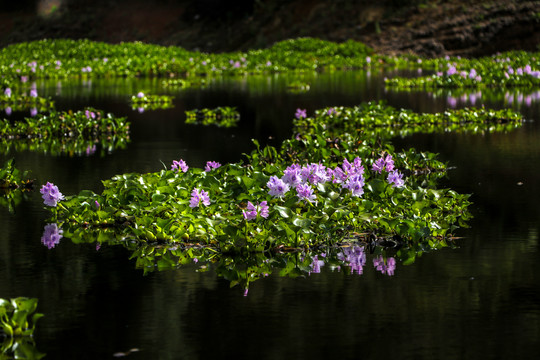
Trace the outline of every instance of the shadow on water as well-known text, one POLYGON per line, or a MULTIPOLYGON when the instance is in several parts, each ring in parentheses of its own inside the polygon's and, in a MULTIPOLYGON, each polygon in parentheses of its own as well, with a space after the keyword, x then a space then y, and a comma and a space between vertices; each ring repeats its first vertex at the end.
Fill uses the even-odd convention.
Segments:
POLYGON ((459 358, 529 357, 537 352, 540 336, 540 282, 538 261, 539 173, 536 164, 540 163, 540 104, 536 95, 511 96, 495 95, 432 94, 423 92, 394 93, 383 89, 383 75, 360 72, 329 73, 210 79, 202 88, 164 89, 160 80, 132 79, 68 83, 46 82, 37 84, 39 93, 54 97, 58 110, 78 109, 90 106, 127 117, 132 124, 128 147, 81 156, 52 156, 38 152, 0 153, 0 161, 14 156, 18 168, 31 170, 39 185, 51 180, 69 195, 84 189, 100 191, 101 181, 124 172, 154 172, 182 157, 190 166, 203 167, 206 161, 236 162, 253 149, 251 139, 276 146, 291 135, 291 121, 297 108, 307 108, 308 114, 327 106, 353 106, 365 101, 384 99, 392 106, 422 112, 439 112, 453 106, 513 107, 519 109, 529 121, 510 133, 460 134, 420 134, 394 140, 395 149, 412 147, 437 153, 453 167, 443 185, 462 193, 472 193, 474 219, 455 248, 426 253, 408 267, 398 263, 392 277, 382 273, 373 263, 377 255, 367 254, 362 274, 327 264, 313 272, 313 261, 300 277, 282 277, 278 269, 251 285, 248 296, 223 277, 216 276, 220 264, 190 262, 178 269, 166 271, 145 271, 137 269, 127 247, 75 244, 65 238, 50 250, 40 242, 46 220, 39 193, 33 192, 16 206, 14 215, 0 207, 0 287, 2 297, 28 296, 40 298, 39 309, 45 316, 38 325, 35 338, 37 348, 51 359, 128 357, 132 358, 187 359, 209 358, 219 355, 261 359, 342 357, 459 358), (184 124, 186 110, 234 105, 241 114, 239 127, 227 128, 184 124), (138 92, 175 95, 173 109, 140 112, 130 106, 129 98, 138 92), (309 92, 293 92, 286 86, 296 80, 310 85, 309 92))

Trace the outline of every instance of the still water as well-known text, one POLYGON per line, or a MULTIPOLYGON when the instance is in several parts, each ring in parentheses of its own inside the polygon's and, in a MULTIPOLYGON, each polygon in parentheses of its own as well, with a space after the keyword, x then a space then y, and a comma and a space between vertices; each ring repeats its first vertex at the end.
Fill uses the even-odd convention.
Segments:
POLYGON ((210 80, 204 89, 162 90, 160 80, 132 80, 37 83, 39 94, 53 96, 59 109, 77 110, 89 105, 128 118, 131 123, 131 140, 126 148, 79 156, 53 156, 36 152, 0 153, 0 162, 14 156, 18 169, 29 169, 38 184, 53 181, 65 195, 85 189, 101 192, 101 181, 119 173, 157 171, 182 157, 190 166, 203 167, 206 161, 236 162, 253 149, 251 139, 276 146, 291 135, 291 120, 297 108, 306 108, 309 113, 326 106, 353 106, 365 101, 384 99, 391 105, 421 112, 439 112, 449 108, 476 105, 497 108, 511 107, 522 112, 528 121, 521 128, 508 133, 464 134, 422 134, 394 140, 395 149, 412 147, 436 153, 453 167, 443 185, 472 195, 474 217, 468 229, 460 229, 456 248, 422 254, 411 266, 398 263, 393 276, 383 275, 372 266, 373 260, 369 254, 362 275, 323 267, 320 272, 301 278, 280 277, 277 272, 251 284, 248 295, 211 271, 199 271, 201 263, 146 275, 135 267, 128 250, 119 246, 78 245, 65 238, 51 251, 40 242, 47 215, 37 190, 16 206, 14 214, 0 207, 0 298, 23 296, 39 298, 38 311, 46 314, 38 323, 34 338, 37 349, 49 359, 105 359, 125 356, 131 359, 201 359, 216 358, 268 359, 379 358, 425 359, 534 358, 540 353, 540 276, 539 227, 540 102, 536 93, 510 95, 502 93, 463 95, 388 92, 382 85, 385 74, 358 72, 329 74, 307 74, 299 77, 312 86, 307 93, 292 93, 287 90, 288 76, 257 77, 210 80), (227 129, 184 124, 184 110, 235 105, 242 116, 238 127, 227 129), (138 92, 175 94, 174 109, 140 112, 130 107, 129 96, 138 92))

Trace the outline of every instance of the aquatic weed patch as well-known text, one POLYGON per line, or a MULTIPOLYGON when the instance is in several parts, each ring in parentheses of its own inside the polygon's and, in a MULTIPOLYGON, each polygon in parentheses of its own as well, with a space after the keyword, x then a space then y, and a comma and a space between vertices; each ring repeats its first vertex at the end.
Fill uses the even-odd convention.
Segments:
POLYGON ((410 62, 410 66, 433 71, 432 75, 411 78, 397 77, 385 80, 386 86, 395 89, 403 89, 420 88, 424 89, 451 88, 481 88, 504 87, 508 88, 517 87, 531 88, 540 86, 540 53, 509 52, 503 54, 475 59, 448 58, 440 59, 427 59, 410 62))
MULTIPOLYGON (((257 147, 243 162, 199 169, 180 161, 169 170, 146 174, 123 174, 103 182, 105 189, 100 195, 86 190, 75 196, 67 196, 56 209, 59 221, 66 234, 83 242, 94 242, 96 234, 105 234, 119 241, 133 241, 151 244, 165 244, 189 247, 195 245, 221 252, 253 252, 284 248, 306 249, 338 244, 345 241, 383 245, 390 244, 407 248, 421 245, 427 249, 445 246, 459 227, 465 226, 470 216, 468 195, 459 194, 452 190, 434 188, 434 182, 426 181, 425 174, 445 171, 445 165, 437 161, 434 155, 411 152, 395 153, 388 143, 368 132, 356 131, 372 122, 385 124, 391 120, 380 120, 377 113, 416 115, 406 111, 398 111, 380 104, 367 104, 362 107, 325 109, 312 118, 299 116, 295 124, 296 135, 285 143, 281 149, 257 147), (337 119, 325 119, 329 113, 337 119)), ((489 127, 497 116, 478 120, 478 126, 489 127)), ((433 119, 446 119, 441 115, 435 115, 433 119)))

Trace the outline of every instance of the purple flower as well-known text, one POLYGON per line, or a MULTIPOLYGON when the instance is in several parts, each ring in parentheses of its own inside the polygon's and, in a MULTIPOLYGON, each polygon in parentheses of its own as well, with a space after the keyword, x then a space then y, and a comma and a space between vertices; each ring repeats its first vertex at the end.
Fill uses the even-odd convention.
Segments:
POLYGON ((7 97, 11 97, 12 93, 11 89, 10 88, 6 88, 4 92, 4 95, 7 97))
POLYGON ((190 202, 189 206, 192 208, 199 207, 201 203, 206 206, 210 205, 210 201, 208 193, 205 191, 194 188, 192 191, 191 196, 190 202))
POLYGON ((404 180, 402 179, 403 175, 396 170, 389 173, 388 176, 387 180, 389 184, 394 184, 391 186, 396 187, 403 187, 404 185, 404 180))
POLYGON ((311 202, 316 200, 316 196, 313 191, 313 188, 308 184, 300 184, 296 186, 297 194, 299 201, 303 200, 311 203, 311 202))
POLYGON ((94 204, 97 210, 98 209, 100 208, 100 205, 98 201, 96 199, 94 204))
POLYGON ((30 96, 35 98, 38 97, 38 94, 36 89, 31 89, 30 92, 30 96))
POLYGON ((284 172, 282 179, 285 183, 291 186, 295 186, 301 183, 303 181, 302 180, 300 176, 301 169, 300 165, 296 164, 293 164, 286 168, 284 172))
POLYGON ((56 223, 51 223, 53 224, 48 224, 44 227, 44 231, 42 237, 41 236, 41 241, 43 245, 47 246, 48 249, 51 249, 55 247, 60 241, 62 237, 63 231, 62 229, 59 229, 56 223))
POLYGON ((51 206, 55 207, 59 201, 64 199, 64 195, 63 194, 59 192, 59 190, 57 186, 49 182, 47 182, 47 184, 42 186, 40 190, 45 205, 51 206))
POLYGON ((276 176, 272 176, 268 182, 267 183, 268 188, 270 189, 269 192, 270 195, 276 197, 282 197, 289 191, 290 187, 287 183, 280 179, 276 176))
POLYGON ((180 159, 179 161, 174 160, 172 166, 171 165, 171 170, 176 170, 180 169, 184 173, 188 171, 189 167, 184 160, 180 159))
POLYGON ((394 170, 394 162, 391 155, 388 154, 386 157, 382 157, 376 160, 372 166, 372 170, 377 172, 381 174, 383 170, 389 171, 389 172, 394 170))
POLYGON ((143 98, 145 96, 143 92, 139 92, 137 95, 137 98, 143 98))
POLYGON ((337 113, 337 111, 333 108, 329 108, 327 111, 327 115, 330 116, 331 116, 337 113))
POLYGON ((28 80, 28 76, 21 76, 21 81, 22 83, 26 83, 28 80))
POLYGON ((96 118, 96 114, 94 112, 87 110, 85 110, 85 116, 89 119, 94 119, 96 118))
POLYGON ((30 116, 32 117, 36 116, 38 112, 37 108, 34 107, 30 109, 30 116))
POLYGON ((206 163, 205 170, 207 172, 208 172, 214 169, 221 167, 221 164, 218 162, 213 161, 209 161, 206 163))
POLYGON ((457 72, 456 68, 453 66, 449 65, 449 67, 447 71, 447 76, 450 76, 456 74, 457 72))
POLYGON ((359 175, 354 175, 347 179, 346 183, 341 187, 348 189, 352 192, 352 196, 358 197, 362 196, 364 192, 363 188, 364 184, 364 179, 362 175, 358 174, 359 175))
POLYGON ((5 110, 6 115, 8 115, 8 116, 12 114, 12 108, 10 107, 6 107, 5 110))
POLYGON ((271 61, 267 61, 266 64, 266 66, 271 66, 272 65, 271 61))
POLYGON ((329 180, 325 165, 312 163, 303 167, 300 172, 301 179, 305 182, 308 182, 314 184, 319 183, 323 183, 329 180))
POLYGON ((247 210, 242 211, 244 218, 248 221, 256 219, 258 215, 266 219, 269 215, 269 208, 266 201, 261 202, 257 205, 255 205, 248 201, 247 210))
POLYGON ((297 108, 295 115, 296 118, 299 119, 305 118, 307 117, 307 113, 305 109, 303 109, 297 108))

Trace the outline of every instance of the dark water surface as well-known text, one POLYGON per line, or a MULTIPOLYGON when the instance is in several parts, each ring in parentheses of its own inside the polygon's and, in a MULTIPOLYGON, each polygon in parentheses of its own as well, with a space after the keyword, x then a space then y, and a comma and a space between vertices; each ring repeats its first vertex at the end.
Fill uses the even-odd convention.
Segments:
MULTIPOLYGON (((521 111, 529 121, 517 131, 479 135, 447 134, 418 135, 394 141, 396 148, 409 147, 435 152, 453 167, 443 185, 472 195, 474 219, 459 234, 458 248, 425 253, 408 267, 398 263, 393 277, 382 274, 373 269, 370 254, 362 275, 323 268, 321 273, 295 279, 279 277, 277 273, 252 283, 247 296, 211 271, 198 273, 200 264, 145 275, 135 267, 128 250, 119 246, 78 245, 65 238, 51 251, 40 242, 47 215, 37 190, 15 208, 14 215, 0 207, 0 298, 26 296, 39 298, 38 311, 44 313, 35 333, 36 348, 50 359, 106 359, 124 355, 131 359, 198 359, 221 358, 264 359, 323 359, 384 358, 421 359, 536 358, 540 350, 540 257, 539 246, 540 192, 540 104, 535 93, 530 101, 508 103, 503 94, 492 99, 475 96, 474 104, 497 108, 510 106, 521 111)), ((251 138, 276 145, 291 135, 291 120, 297 108, 306 108, 309 114, 324 106, 357 105, 363 101, 386 99, 390 105, 428 112, 442 111, 449 106, 471 105, 470 98, 457 96, 457 100, 425 93, 390 93, 383 88, 381 74, 340 73, 299 76, 312 85, 308 93, 294 94, 287 91, 288 76, 212 80, 206 88, 171 91, 175 96, 175 109, 140 112, 131 109, 128 98, 139 91, 163 93, 159 80, 132 80, 37 84, 39 93, 54 96, 59 109, 78 109, 89 105, 128 118, 132 123, 131 141, 125 149, 116 149, 111 154, 71 157, 28 152, 0 154, 0 162, 14 156, 18 168, 31 170, 38 183, 55 182, 64 194, 78 193, 82 188, 101 192, 101 181, 119 173, 156 171, 182 157, 190 166, 202 167, 207 161, 236 162, 253 149, 251 138), (242 116, 239 126, 231 129, 185 125, 185 109, 236 105, 242 116)))

